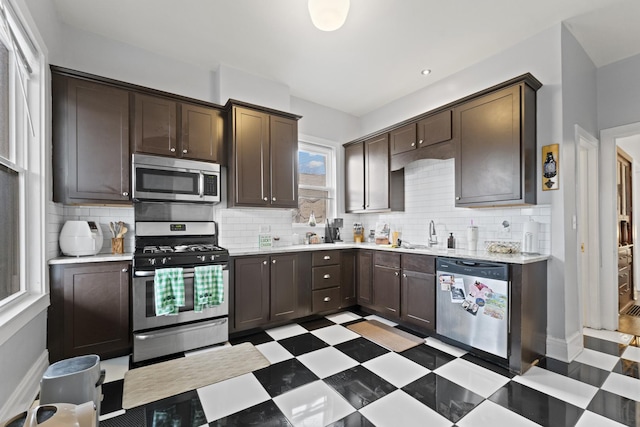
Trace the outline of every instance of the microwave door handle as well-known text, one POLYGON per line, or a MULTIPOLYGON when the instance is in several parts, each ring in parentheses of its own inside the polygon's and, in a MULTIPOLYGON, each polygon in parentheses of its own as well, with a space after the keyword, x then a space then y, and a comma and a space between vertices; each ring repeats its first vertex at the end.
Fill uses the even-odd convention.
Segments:
POLYGON ((199 196, 202 200, 204 197, 204 174, 201 170, 199 173, 199 196))

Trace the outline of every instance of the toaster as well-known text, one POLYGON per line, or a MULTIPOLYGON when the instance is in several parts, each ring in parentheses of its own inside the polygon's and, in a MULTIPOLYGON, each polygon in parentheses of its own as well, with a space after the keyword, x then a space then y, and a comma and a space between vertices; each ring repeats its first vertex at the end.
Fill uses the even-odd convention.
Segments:
POLYGON ((93 221, 66 221, 60 233, 59 240, 59 244, 63 254, 70 256, 82 256, 95 255, 101 250, 103 242, 103 235, 100 227, 93 221))

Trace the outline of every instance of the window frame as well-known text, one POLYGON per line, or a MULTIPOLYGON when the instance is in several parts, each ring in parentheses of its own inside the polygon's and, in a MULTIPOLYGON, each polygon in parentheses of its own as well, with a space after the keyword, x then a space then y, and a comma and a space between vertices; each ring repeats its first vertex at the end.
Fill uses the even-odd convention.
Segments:
POLYGON ((46 141, 50 139, 50 131, 46 118, 50 117, 50 103, 47 96, 50 91, 46 58, 47 53, 33 21, 28 13, 23 13, 28 9, 22 0, 0 0, 0 6, 16 40, 15 45, 2 25, 0 32, 2 41, 9 51, 10 62, 9 67, 9 158, 0 158, 1 163, 19 174, 19 257, 20 291, 0 301, 0 346, 30 322, 44 312, 49 304, 47 267, 46 262, 46 178, 51 172, 47 166, 51 151, 46 141), (28 65, 30 73, 24 67, 20 73, 16 71, 16 67, 23 67, 22 63, 16 64, 16 47, 20 49, 22 58, 28 65), (24 78, 24 86, 20 87, 20 78, 24 78), (23 96, 23 88, 27 95, 27 100, 23 96))
MULTIPOLYGON (((298 145, 298 152, 304 151, 321 154, 326 156, 327 162, 325 166, 326 170, 326 177, 327 181, 325 186, 315 186, 298 183, 298 190, 303 189, 319 190, 328 192, 328 196, 327 217, 336 218, 338 208, 337 201, 337 161, 336 148, 331 145, 324 143, 307 141, 306 139, 300 139, 298 145)), ((302 223, 292 222, 293 227, 307 227, 307 223, 302 223)))

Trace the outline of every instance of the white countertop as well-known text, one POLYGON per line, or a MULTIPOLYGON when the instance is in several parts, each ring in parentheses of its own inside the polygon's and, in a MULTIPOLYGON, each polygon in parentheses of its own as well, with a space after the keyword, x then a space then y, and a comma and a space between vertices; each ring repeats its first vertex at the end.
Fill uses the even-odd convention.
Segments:
POLYGON ((133 257, 133 253, 117 254, 112 254, 107 253, 103 254, 99 254, 90 256, 81 256, 77 257, 71 256, 62 256, 54 258, 48 261, 49 265, 60 264, 74 264, 89 263, 98 262, 121 261, 131 261, 133 257))
POLYGON ((240 256, 276 253, 312 251, 319 250, 342 249, 353 249, 351 248, 378 250, 402 253, 410 253, 467 259, 518 264, 525 264, 548 260, 551 255, 543 254, 508 254, 492 253, 485 251, 470 251, 462 249, 456 249, 452 250, 435 248, 422 248, 416 249, 400 248, 396 248, 370 243, 353 243, 340 242, 336 243, 329 243, 302 245, 277 246, 269 249, 229 249, 230 255, 236 257, 240 256))

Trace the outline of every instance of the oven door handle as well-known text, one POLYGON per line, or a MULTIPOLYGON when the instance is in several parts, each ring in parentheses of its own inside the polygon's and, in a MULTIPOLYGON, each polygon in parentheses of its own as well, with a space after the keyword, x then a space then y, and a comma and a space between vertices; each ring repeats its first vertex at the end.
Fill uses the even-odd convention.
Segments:
MULTIPOLYGON (((142 270, 144 271, 134 271, 134 277, 154 277, 155 275, 155 271, 148 271, 142 270)), ((194 271, 196 271, 192 268, 187 268, 183 269, 183 278, 193 278, 194 276, 194 271)), ((223 266, 223 270, 227 270, 229 265, 225 264, 221 266, 223 266)))
MULTIPOLYGON (((226 323, 228 319, 226 318, 222 318, 217 320, 216 320, 202 324, 187 327, 185 326, 181 327, 183 332, 189 331, 193 331, 210 327, 226 323)), ((161 332, 156 332, 152 334, 135 334, 135 338, 139 340, 145 340, 152 339, 175 334, 174 329, 169 331, 161 332)))

